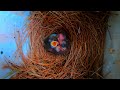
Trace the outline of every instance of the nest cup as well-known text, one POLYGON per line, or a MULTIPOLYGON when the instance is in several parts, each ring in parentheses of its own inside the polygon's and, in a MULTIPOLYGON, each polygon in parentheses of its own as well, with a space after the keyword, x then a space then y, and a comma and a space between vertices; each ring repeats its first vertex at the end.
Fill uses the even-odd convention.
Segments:
POLYGON ((98 12, 92 11, 94 12, 84 11, 32 11, 31 14, 29 18, 30 22, 27 29, 24 31, 28 33, 27 34, 25 38, 29 38, 30 41, 29 50, 28 54, 25 56, 20 48, 16 53, 22 55, 21 59, 23 60, 23 64, 19 66, 13 63, 8 63, 7 68, 11 68, 12 70, 16 70, 17 72, 13 77, 12 75, 11 79, 16 79, 14 78, 21 79, 25 78, 32 79, 82 79, 103 78, 102 75, 101 71, 102 71, 103 60, 104 46, 107 27, 107 23, 110 12, 107 11, 103 12, 98 12), (70 44, 68 51, 64 54, 60 55, 57 55, 53 53, 46 51, 44 45, 44 41, 50 34, 54 33, 58 33, 60 32, 65 32, 69 40, 69 44, 70 44))

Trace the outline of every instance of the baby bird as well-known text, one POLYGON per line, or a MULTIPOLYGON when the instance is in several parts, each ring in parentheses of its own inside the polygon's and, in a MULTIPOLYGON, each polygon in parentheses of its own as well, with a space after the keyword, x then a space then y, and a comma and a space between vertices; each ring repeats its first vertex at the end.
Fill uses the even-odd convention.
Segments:
POLYGON ((69 45, 69 41, 65 34, 63 33, 52 33, 51 35, 47 37, 44 41, 44 45, 46 50, 51 52, 55 54, 64 54, 68 49, 69 45))

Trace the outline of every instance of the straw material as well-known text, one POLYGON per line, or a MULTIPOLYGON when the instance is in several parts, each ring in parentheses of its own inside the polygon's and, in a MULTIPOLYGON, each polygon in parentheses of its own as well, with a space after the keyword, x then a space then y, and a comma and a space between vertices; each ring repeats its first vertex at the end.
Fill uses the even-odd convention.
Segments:
POLYGON ((7 61, 7 65, 4 66, 7 68, 11 68, 11 69, 16 71, 15 75, 10 78, 13 79, 96 79, 103 78, 101 73, 102 69, 103 61, 103 56, 105 39, 107 27, 107 23, 110 12, 104 11, 106 12, 99 12, 91 11, 93 12, 87 11, 32 11, 31 14, 29 18, 30 22, 27 29, 23 30, 28 33, 24 35, 18 35, 18 38, 16 42, 18 47, 18 49, 16 53, 19 57, 20 55, 23 62, 19 65, 15 64, 12 62, 7 61), (52 33, 56 32, 60 32, 61 31, 65 31, 70 41, 70 47, 68 51, 65 54, 61 55, 56 55, 52 53, 47 51, 44 47, 44 40, 52 33), (23 43, 25 42, 26 38, 29 38, 30 42, 29 49, 27 56, 25 56, 22 50, 23 43), (23 41, 21 38, 24 37, 23 41))

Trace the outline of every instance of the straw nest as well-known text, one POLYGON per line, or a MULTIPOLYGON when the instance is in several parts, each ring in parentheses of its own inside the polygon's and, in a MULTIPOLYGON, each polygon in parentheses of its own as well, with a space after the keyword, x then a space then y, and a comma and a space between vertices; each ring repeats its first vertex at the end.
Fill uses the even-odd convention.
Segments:
POLYGON ((16 64, 7 60, 7 65, 3 66, 6 68, 10 68, 12 70, 16 71, 16 74, 11 77, 11 79, 63 79, 94 79, 103 78, 102 76, 103 56, 105 39, 107 27, 108 18, 110 14, 110 12, 106 11, 102 12, 88 11, 32 11, 29 18, 30 21, 28 25, 27 29, 23 30, 28 34, 25 34, 17 35, 18 37, 17 41, 16 41, 18 48, 16 52, 17 55, 22 57, 20 57, 23 62, 19 65, 16 64), (44 41, 51 33, 56 32, 60 32, 58 31, 62 30, 66 32, 68 37, 70 41, 70 48, 67 53, 66 53, 62 55, 56 55, 52 53, 47 51, 44 47, 44 41), (22 50, 23 44, 25 41, 27 37, 30 41, 29 46, 29 50, 26 56, 23 52, 22 50), (20 39, 24 37, 23 41, 20 39))

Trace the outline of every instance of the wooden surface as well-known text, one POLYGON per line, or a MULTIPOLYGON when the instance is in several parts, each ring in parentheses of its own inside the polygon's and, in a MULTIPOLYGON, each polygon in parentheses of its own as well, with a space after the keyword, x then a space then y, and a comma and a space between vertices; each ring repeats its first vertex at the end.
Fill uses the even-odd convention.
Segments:
POLYGON ((113 14, 115 14, 111 16, 108 23, 110 27, 109 26, 109 30, 108 28, 109 32, 107 32, 106 39, 106 43, 104 57, 104 66, 103 70, 104 78, 109 79, 109 78, 112 79, 120 79, 120 11, 114 11, 113 14))

